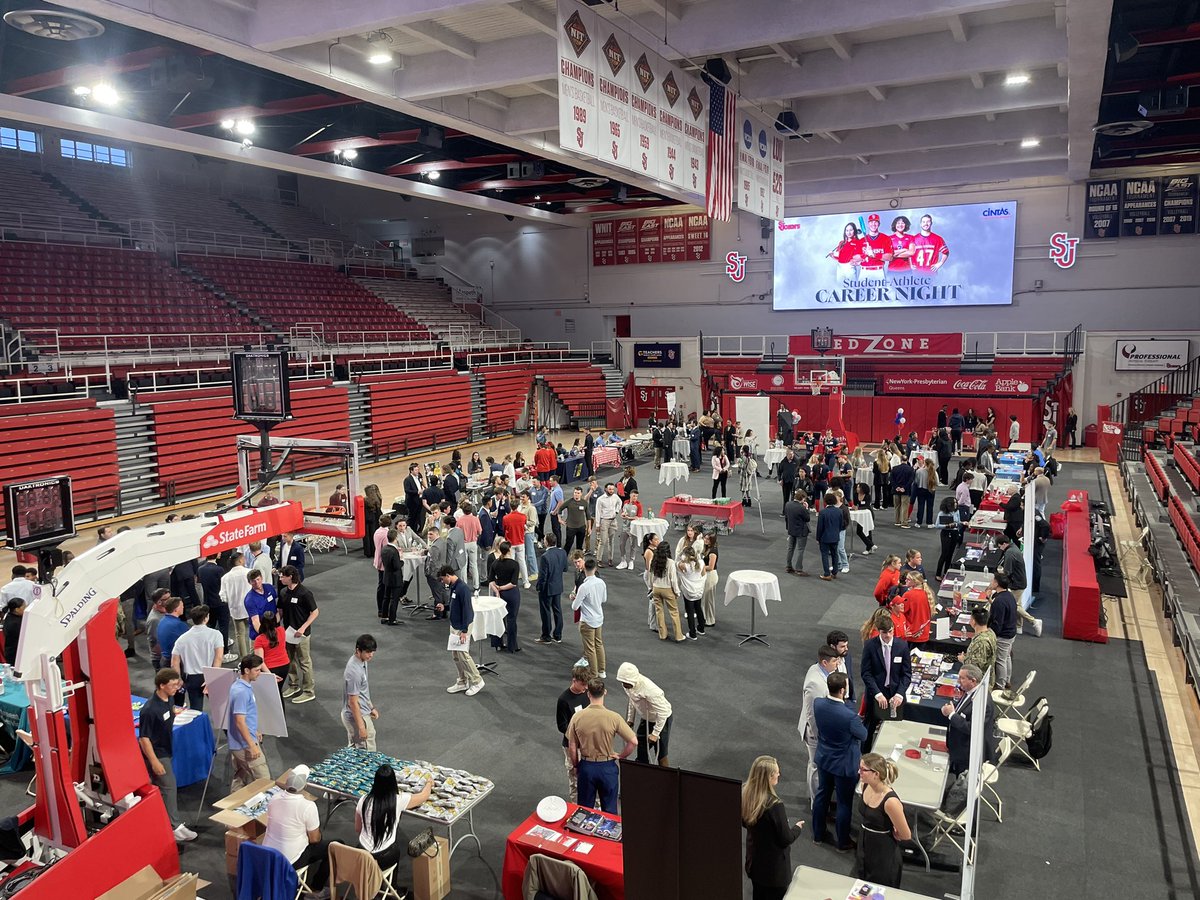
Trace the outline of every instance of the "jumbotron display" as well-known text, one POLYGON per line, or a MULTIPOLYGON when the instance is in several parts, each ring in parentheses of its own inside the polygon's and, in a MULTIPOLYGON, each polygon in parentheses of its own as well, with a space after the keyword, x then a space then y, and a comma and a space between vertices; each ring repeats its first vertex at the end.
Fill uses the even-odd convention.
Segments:
POLYGON ((995 201, 983 204, 878 210, 785 219, 777 223, 774 263, 773 309, 780 310, 996 305, 1011 305, 1017 210, 1016 201, 995 201))

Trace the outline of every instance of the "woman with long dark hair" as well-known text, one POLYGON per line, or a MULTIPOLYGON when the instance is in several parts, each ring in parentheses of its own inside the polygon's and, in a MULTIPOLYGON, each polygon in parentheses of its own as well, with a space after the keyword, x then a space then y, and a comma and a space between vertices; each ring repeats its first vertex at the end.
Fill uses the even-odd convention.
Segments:
POLYGON ((706 627, 716 627, 716 606, 715 593, 719 578, 719 574, 717 570, 718 556, 717 537, 715 531, 705 532, 704 539, 703 560, 706 577, 702 600, 702 611, 706 627))
POLYGON ((842 238, 832 251, 827 254, 827 258, 834 259, 837 263, 837 278, 842 279, 853 279, 857 277, 858 266, 863 260, 862 251, 861 236, 855 222, 849 222, 844 226, 842 238))
MULTIPOLYGON (((494 592, 505 602, 507 613, 506 617, 505 648, 510 653, 522 652, 518 640, 517 618, 521 604, 520 581, 520 568, 518 563, 513 557, 513 546, 507 539, 499 543, 499 557, 492 567, 491 572, 494 592)), ((495 637, 492 644, 498 643, 495 637)))
POLYGON ((666 640, 668 631, 667 625, 669 621, 674 627, 675 641, 680 642, 686 639, 681 625, 679 611, 679 600, 681 589, 677 570, 671 558, 669 544, 661 540, 654 551, 650 566, 652 597, 655 611, 657 628, 660 640, 666 640))
POLYGON ((429 799, 433 780, 427 781, 420 792, 413 794, 400 792, 394 769, 388 764, 377 767, 370 792, 359 799, 355 813, 355 829, 358 833, 360 846, 371 854, 383 873, 397 865, 407 850, 407 842, 399 837, 399 824, 403 810, 416 808, 429 799))
POLYGON ((375 553, 374 538, 374 532, 378 528, 379 518, 382 513, 383 501, 379 488, 374 484, 369 484, 364 489, 364 522, 363 555, 369 558, 373 558, 375 553))
POLYGON ((281 697, 286 677, 290 666, 290 660, 287 648, 285 630, 279 623, 276 612, 266 611, 260 617, 259 632, 253 644, 254 649, 263 659, 266 666, 276 678, 281 697))
POLYGON ((705 579, 704 567, 692 544, 688 544, 679 551, 679 560, 678 564, 680 587, 683 598, 689 639, 695 640, 706 632, 701 605, 705 579))

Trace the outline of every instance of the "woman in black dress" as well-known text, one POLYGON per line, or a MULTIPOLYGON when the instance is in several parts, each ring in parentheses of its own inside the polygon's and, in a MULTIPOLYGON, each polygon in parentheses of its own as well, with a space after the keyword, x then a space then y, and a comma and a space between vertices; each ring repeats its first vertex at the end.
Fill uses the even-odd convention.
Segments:
POLYGON ((774 789, 781 774, 775 757, 759 756, 752 764, 747 780, 742 786, 741 805, 742 824, 747 830, 745 870, 753 885, 752 900, 781 900, 785 894, 793 874, 790 855, 790 846, 799 836, 805 822, 789 823, 784 806, 774 789))
MULTIPOLYGON (((513 549, 512 544, 505 540, 499 543, 500 557, 491 568, 491 576, 495 593, 505 602, 507 611, 506 618, 505 649, 512 654, 522 651, 518 642, 517 627, 517 617, 521 602, 519 565, 512 555, 513 549)), ((493 645, 497 646, 498 640, 493 637, 493 645)))
POLYGON ((382 512, 383 501, 378 485, 370 484, 364 488, 364 522, 363 555, 373 559, 375 551, 373 534, 378 527, 379 518, 382 512))
POLYGON ((861 833, 857 844, 855 876, 873 884, 900 887, 903 862, 900 842, 911 840, 911 830, 905 816, 902 802, 892 787, 898 773, 895 763, 878 754, 868 753, 861 758, 859 773, 863 789, 858 801, 858 810, 861 821, 861 833))

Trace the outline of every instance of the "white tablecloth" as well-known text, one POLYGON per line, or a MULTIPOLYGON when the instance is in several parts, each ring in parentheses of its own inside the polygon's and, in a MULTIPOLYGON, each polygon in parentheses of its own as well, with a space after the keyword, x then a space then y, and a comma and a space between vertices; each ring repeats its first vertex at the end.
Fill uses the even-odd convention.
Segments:
POLYGON ((725 605, 729 605, 738 596, 748 596, 755 599, 764 615, 768 614, 766 600, 771 599, 782 601, 777 576, 768 572, 756 570, 737 570, 727 575, 725 594, 725 605))
POLYGON ((763 454, 764 462, 770 467, 777 465, 786 455, 786 448, 776 447, 768 447, 763 454))
POLYGON ((659 472, 658 483, 670 485, 677 480, 689 481, 689 469, 687 463, 683 462, 670 462, 662 464, 659 472))
POLYGON ((490 636, 498 636, 504 634, 505 630, 504 622, 507 612, 506 604, 501 598, 482 593, 475 595, 473 599, 474 618, 469 628, 469 633, 473 641, 483 640, 490 636))
POLYGON ((859 467, 854 469, 854 483, 864 483, 869 485, 873 485, 874 473, 873 467, 869 466, 859 467))
POLYGON ((852 522, 860 525, 866 535, 870 535, 873 531, 874 525, 873 512, 868 509, 852 509, 850 512, 852 522))
POLYGON ((660 538, 666 535, 669 525, 666 519, 659 518, 639 518, 630 521, 630 531, 638 543, 639 547, 645 535, 652 532, 658 534, 660 538))

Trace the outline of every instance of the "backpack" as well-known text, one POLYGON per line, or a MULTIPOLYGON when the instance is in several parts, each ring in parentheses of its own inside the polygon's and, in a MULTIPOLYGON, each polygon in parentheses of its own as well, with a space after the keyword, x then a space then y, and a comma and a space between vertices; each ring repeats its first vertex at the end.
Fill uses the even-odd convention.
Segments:
MULTIPOLYGON (((1025 742, 1027 751, 1031 758, 1039 760, 1048 754, 1052 746, 1052 724, 1054 716, 1048 713, 1043 718, 1041 723, 1025 742)), ((1034 703, 1035 707, 1043 698, 1040 698, 1034 703)))

